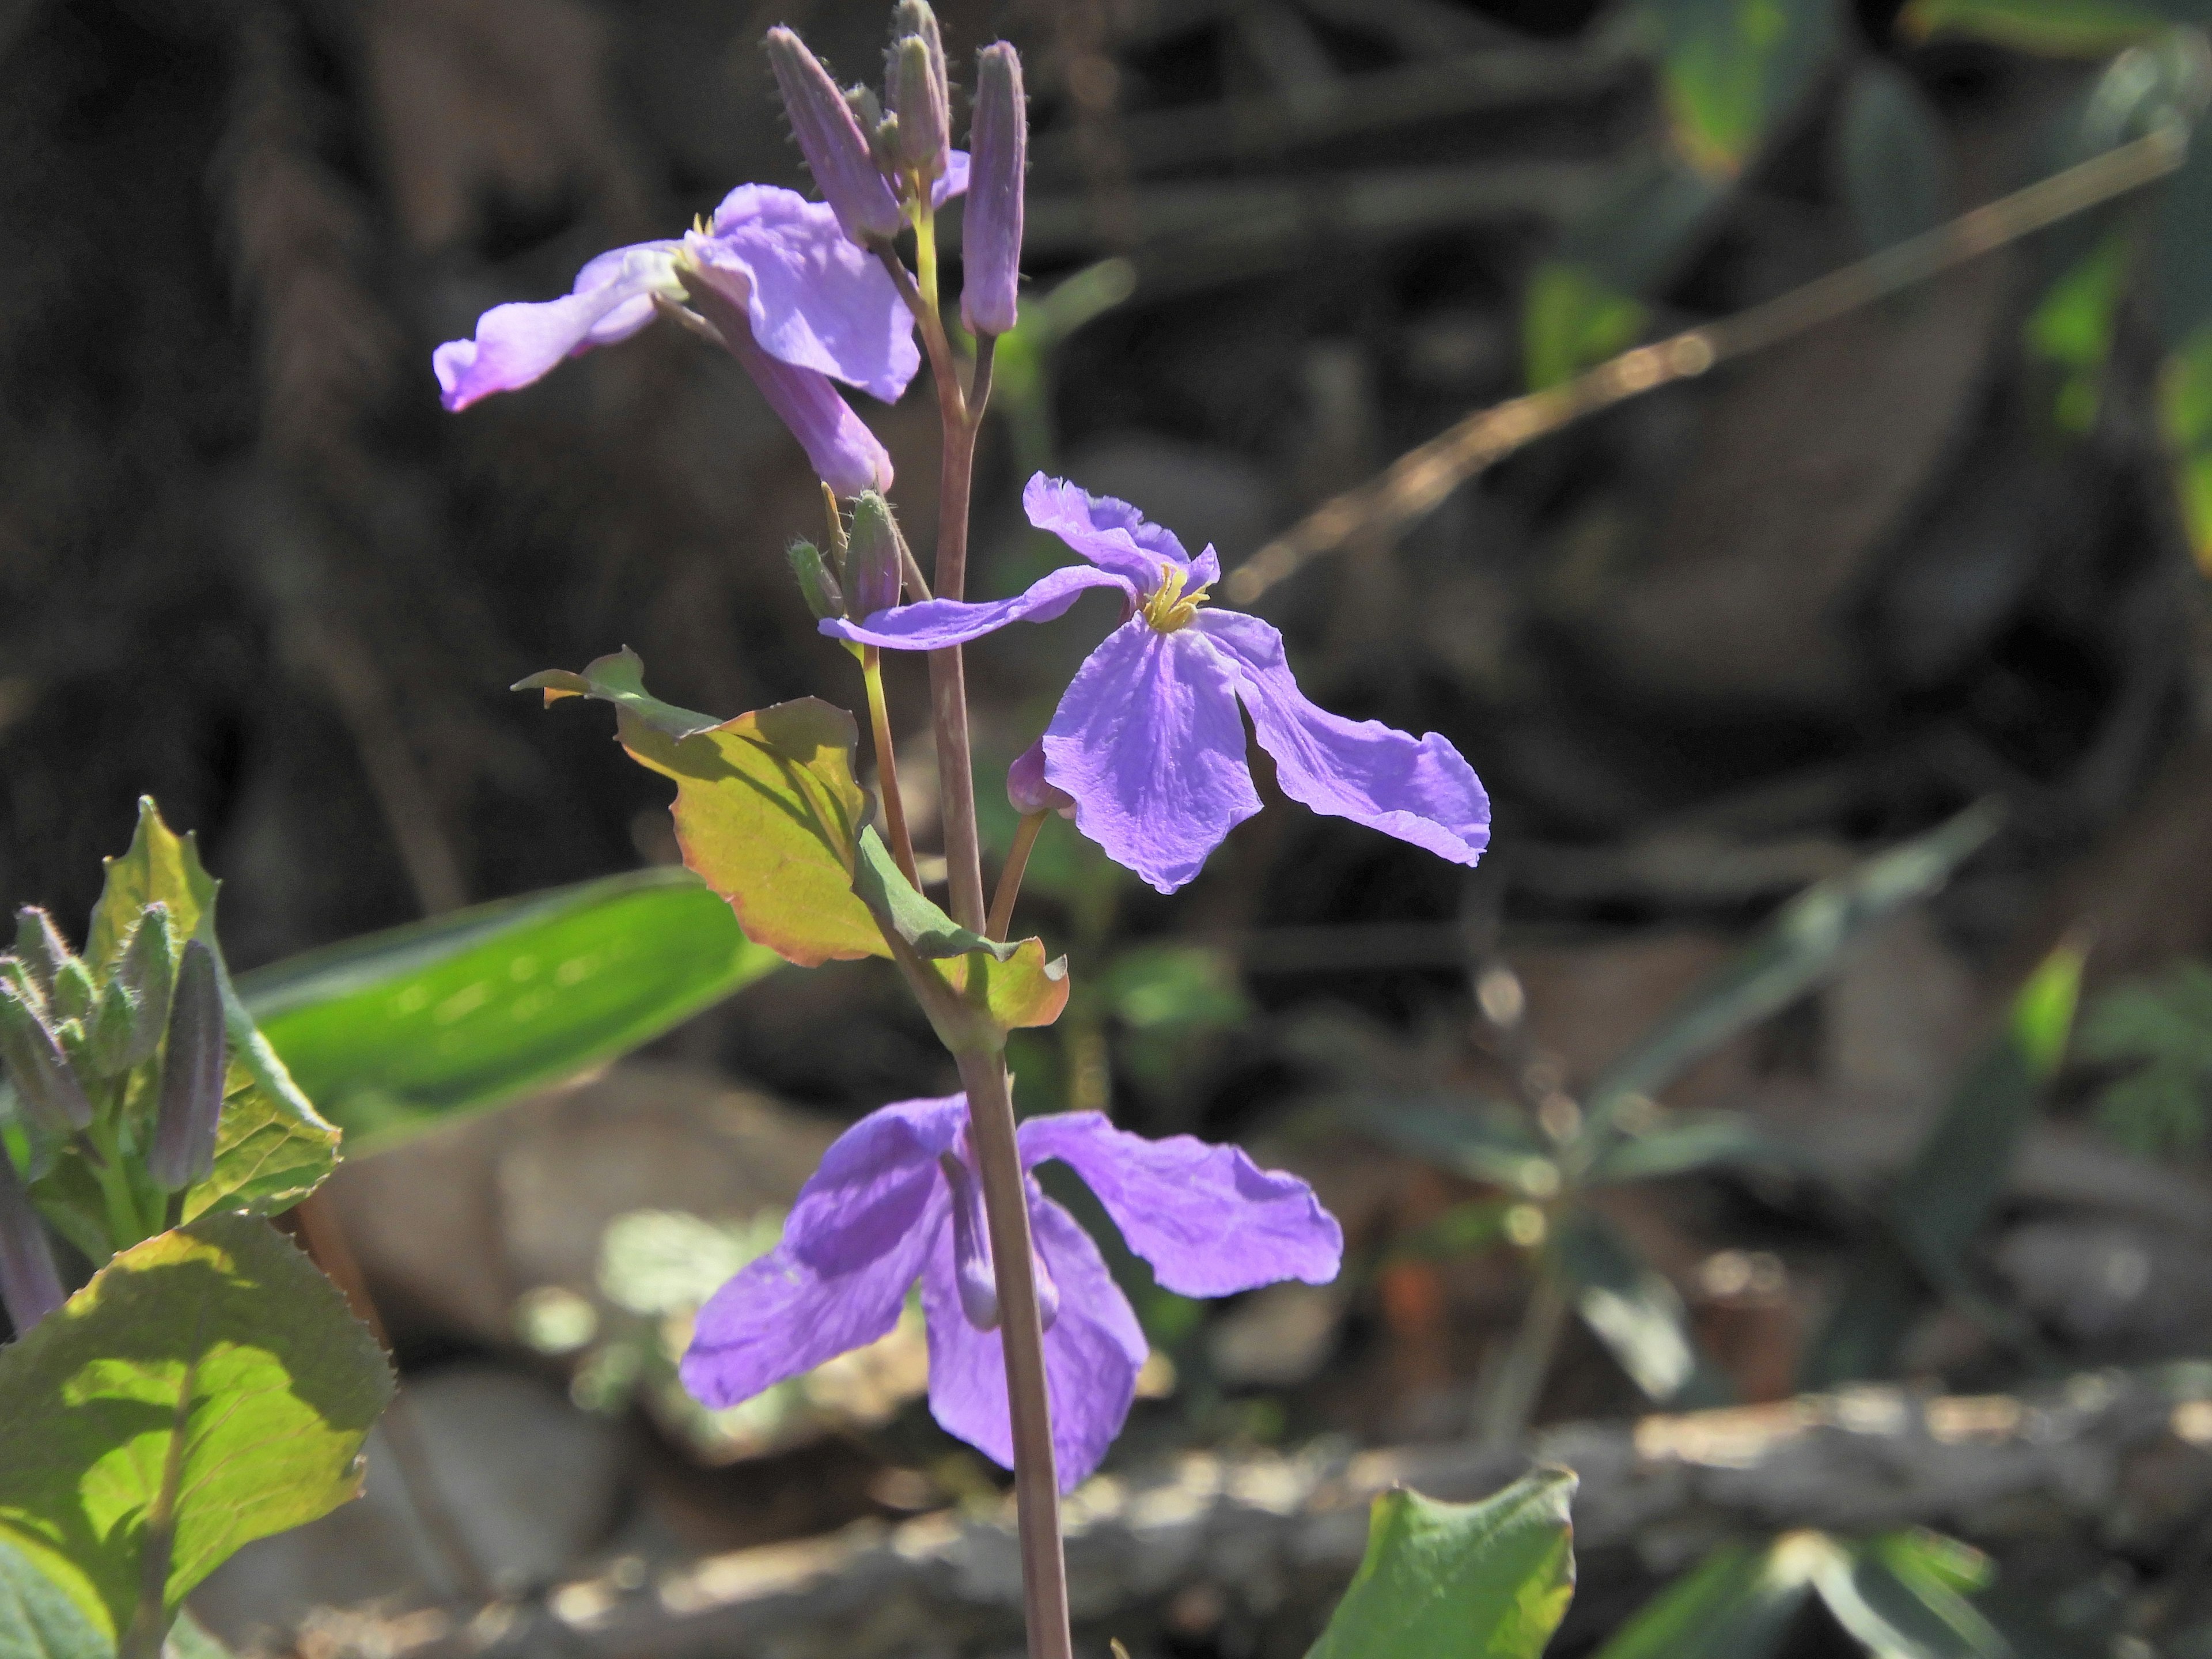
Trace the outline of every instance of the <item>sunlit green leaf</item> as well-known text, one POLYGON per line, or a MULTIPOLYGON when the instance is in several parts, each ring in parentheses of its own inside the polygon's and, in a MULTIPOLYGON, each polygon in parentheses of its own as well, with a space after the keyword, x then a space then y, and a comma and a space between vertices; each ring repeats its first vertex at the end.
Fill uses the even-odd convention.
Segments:
POLYGON ((1854 70, 1846 92, 1838 130, 1837 164, 1844 198, 1863 246, 1872 252, 1933 228, 1955 212, 1954 169, 1948 137, 1932 101, 1911 76, 1879 58, 1867 58, 1854 70))
POLYGON ((1384 1656, 1419 1656, 1419 1659, 1537 1659, 1565 1612, 1575 1586, 1569 1505, 1577 1484, 1572 1474, 1539 1469, 1480 1504, 1441 1503, 1401 1488, 1374 1499, 1366 1553, 1356 1575, 1308 1659, 1384 1659, 1384 1656))
POLYGON ((1955 869, 1994 833, 2002 817, 2000 805, 1991 800, 1972 806, 1928 833, 1808 889, 1784 904, 1752 944, 1703 980, 1605 1072, 1589 1092, 1592 1150, 1601 1146, 1614 1116, 1630 1099, 1654 1097, 1691 1065, 1729 1039, 1790 1004, 1838 967, 1845 948, 1875 923, 1939 890, 1955 869))
POLYGON ((1015 955, 1015 945, 991 939, 957 923, 908 881, 878 836, 871 826, 860 831, 852 880, 854 890, 883 926, 897 935, 921 957, 938 960, 984 951, 1002 963, 1015 955))
POLYGON ((106 879, 91 917, 83 957, 96 975, 104 976, 138 922, 146 904, 158 901, 167 905, 173 934, 179 946, 196 934, 214 907, 219 885, 205 871, 198 855, 195 833, 176 836, 163 821, 152 797, 139 799, 138 818, 130 848, 122 854, 103 860, 106 879))
POLYGON ((1716 1550, 1696 1569, 1680 1578, 1638 1611, 1599 1650, 1595 1659, 1768 1659, 1811 1593, 1810 1562, 1802 1546, 1756 1547, 1733 1542, 1716 1550))
POLYGON ((583 696, 609 702, 667 737, 680 739, 706 732, 722 723, 715 717, 681 708, 650 696, 642 686, 643 661, 626 646, 617 652, 594 659, 580 673, 557 670, 543 671, 515 683, 511 690, 541 690, 547 707, 565 697, 583 696))
POLYGON ((1555 1244, 1559 1266, 1573 1286, 1576 1310, 1638 1388, 1652 1401, 1688 1407, 1723 1403, 1731 1393, 1724 1379, 1700 1358, 1690 1329, 1686 1308, 1671 1283, 1656 1271, 1608 1222, 1587 1208, 1577 1207, 1559 1220, 1555 1244))
POLYGON ((1528 388, 1533 392, 1558 385, 1634 345, 1648 319, 1648 309, 1631 295, 1616 291, 1593 270, 1577 263, 1547 259, 1531 273, 1522 302, 1522 342, 1524 368, 1528 388))
POLYGON ((2129 0, 1909 0, 1899 17, 1898 27, 1909 36, 1924 40, 1943 34, 1968 35, 2025 52, 2053 56, 2098 58, 2142 39, 2161 27, 2165 20, 2150 6, 2129 0))
POLYGON ((66 1592, 80 1612, 110 1636, 129 1629, 146 1581, 159 1588, 157 1616, 173 1617, 184 1595, 244 1543, 316 1518, 360 1492, 362 1441, 392 1391, 386 1359, 329 1280, 264 1222, 222 1214, 156 1237, 119 1255, 60 1311, 0 1353, 0 1533, 66 1592))
POLYGON ((2031 357, 2051 365, 2060 380, 2053 404, 2054 422, 2063 430, 2081 435, 2094 428, 2101 404, 2105 378, 2130 267, 2130 242, 2124 234, 2109 234, 2054 282, 2023 325, 2023 342, 2031 357))
POLYGON ((637 1047, 781 964, 779 957, 744 937, 730 906, 687 871, 655 868, 486 904, 282 961, 244 976, 239 986, 246 1005, 295 1078, 350 1134, 356 1152, 580 1073, 637 1047))
POLYGON ((1894 1534, 1871 1541, 1821 1565, 1814 1583, 1824 1603, 1843 1628, 1879 1659, 2010 1659, 2011 1647, 1981 1613, 1960 1595, 1949 1572, 1930 1562, 1929 1550, 1909 1534, 1894 1534))
POLYGON ((1814 87, 1842 38, 1835 0, 1644 0, 1645 9, 1656 17, 1662 41, 1661 91, 1675 148, 1684 159, 1711 177, 1726 179, 1739 174, 1814 87))
POLYGON ((1013 954, 1002 962, 990 956, 950 958, 933 964, 955 994, 963 994, 971 964, 979 963, 985 980, 984 999, 994 1023, 1006 1030, 1045 1026, 1055 1023, 1066 1007, 1069 988, 1066 957, 1047 957, 1042 939, 1032 938, 1017 942, 1013 954))

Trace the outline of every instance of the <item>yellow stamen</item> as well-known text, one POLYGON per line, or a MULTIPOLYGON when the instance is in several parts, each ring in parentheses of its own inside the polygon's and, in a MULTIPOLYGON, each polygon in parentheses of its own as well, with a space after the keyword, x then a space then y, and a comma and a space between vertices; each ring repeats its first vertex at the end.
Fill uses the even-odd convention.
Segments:
POLYGON ((1165 568, 1160 586, 1143 605, 1143 614, 1149 625, 1159 634, 1170 634, 1185 627, 1194 618, 1198 607, 1209 601, 1205 585, 1186 596, 1183 591, 1188 574, 1182 568, 1170 565, 1165 568))

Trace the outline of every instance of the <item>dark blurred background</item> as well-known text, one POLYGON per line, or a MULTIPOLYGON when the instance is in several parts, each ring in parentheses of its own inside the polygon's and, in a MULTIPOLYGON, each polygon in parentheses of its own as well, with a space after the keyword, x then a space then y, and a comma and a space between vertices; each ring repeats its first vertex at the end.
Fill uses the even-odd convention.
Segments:
MULTIPOLYGON (((2113 204, 1731 366, 1540 439, 1403 532, 1318 556, 1263 597, 1310 695, 1335 710, 1449 735, 1493 793, 1494 851, 1473 875, 1277 796, 1178 896, 1161 900, 1052 825, 1030 889, 1036 921, 1103 989, 1017 1056, 1027 1108, 1109 1104, 1133 1127, 1263 1137, 1328 1174, 1357 1249, 1381 1250, 1481 1189, 1297 1114, 1347 1077, 1413 1093, 1449 1085, 1573 1093, 1788 895, 1993 796, 2007 823, 1940 896, 1668 1094, 1670 1106, 1729 1105, 1800 1136, 1847 1189, 1893 1170, 2023 973, 2069 929, 2087 927, 2089 995, 2152 982, 2212 945, 2212 752, 2204 743, 2203 588, 2191 552, 2188 284, 2203 256, 2165 193, 2113 204)), ((672 232, 744 180, 806 186, 756 43, 770 23, 795 24, 844 79, 875 75, 884 7, 712 0, 0 0, 0 895, 80 921, 148 793, 223 878, 223 936, 240 969, 428 913, 676 857, 663 781, 626 761, 598 709, 507 692, 519 677, 633 646, 662 697, 727 714, 808 692, 857 700, 848 658, 814 634, 780 552, 820 517, 805 460, 733 367, 665 328, 455 416, 440 410, 428 354, 500 301, 552 297, 601 249, 672 232)), ((945 0, 953 63, 1002 33, 1024 50, 1034 109, 1029 316, 980 464, 975 592, 1005 592, 1054 559, 1018 520, 1018 484, 1037 465, 1132 500, 1229 566, 1459 417, 1656 332, 1736 312, 2196 106, 2203 40, 2147 27, 2056 45, 2034 18, 2007 39, 1923 25, 1941 7, 1771 5, 1784 41, 1741 80, 1695 78, 1695 32, 1768 29, 1760 6, 1607 6, 1552 0, 945 0)), ((888 973, 866 963, 769 978, 577 1097, 347 1172, 343 1208, 411 1371, 503 1365, 560 1406, 562 1342, 519 1338, 510 1304, 549 1284, 591 1289, 598 1228, 640 1206, 738 1213, 713 1170, 775 1202, 834 1126, 888 1098, 948 1088, 949 1069, 888 973), (701 1121, 750 1148, 700 1165, 701 1121)), ((1899 1373, 1978 1386, 2202 1349, 2212 1241, 2182 1229, 2202 1173, 2193 1082, 2156 1121, 2103 1112, 2094 1066, 2061 1085, 2036 1191, 2008 1197, 1972 1270, 2036 1333, 2025 1347, 1933 1303, 1899 1373), (2158 1241, 2155 1292, 2066 1278, 2087 1250, 2158 1241)), ((1450 1434, 1522 1294, 1511 1268, 1478 1250, 1214 1343, 1205 1410, 1139 1407, 1139 1446, 1450 1434)), ((649 1554, 760 1541, 948 1501, 969 1483, 909 1407, 904 1425, 732 1470, 660 1423, 605 1455, 607 1499, 530 1571, 550 1576, 617 1540, 649 1554)), ((1707 1174, 1620 1203, 1616 1218, 1691 1305, 1742 1399, 1789 1392, 1806 1338, 1869 1236, 1863 1216, 1799 1184, 1707 1174)), ((1109 618, 1103 600, 972 653, 986 799, 1109 618)), ((900 509, 926 565, 934 514, 935 410, 921 387, 895 410, 859 401, 898 461, 900 509)), ((1622 1413, 1643 1398, 1593 1339, 1571 1335, 1540 1417, 1622 1413)), ((898 663, 892 685, 921 836, 931 833, 921 677, 898 663)), ((267 1596, 375 1592, 374 1577, 267 1596)))

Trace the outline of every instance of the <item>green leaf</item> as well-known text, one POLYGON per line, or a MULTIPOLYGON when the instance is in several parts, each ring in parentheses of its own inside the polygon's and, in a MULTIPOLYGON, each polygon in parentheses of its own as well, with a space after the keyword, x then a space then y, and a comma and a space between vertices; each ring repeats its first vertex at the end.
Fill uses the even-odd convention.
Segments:
POLYGON ((1559 1266, 1574 1287, 1576 1310, 1641 1391, 1655 1401, 1687 1407, 1723 1403, 1733 1395, 1725 1380, 1700 1357, 1690 1329, 1686 1310, 1673 1285, 1648 1264, 1608 1221, 1586 1207, 1576 1207, 1558 1221, 1554 1249, 1559 1266))
POLYGON ((1098 980, 1101 997, 1113 1017, 1134 1031, 1181 1035, 1226 1029, 1251 1017, 1252 1004, 1242 988, 1238 963, 1233 954, 1204 945, 1163 944, 1141 945, 1115 954, 1098 980))
POLYGON ((245 1542, 313 1520, 360 1492, 362 1443, 393 1388, 386 1361, 328 1279, 263 1221, 222 1214, 156 1237, 119 1255, 60 1311, 0 1354, 0 1534, 66 1591, 80 1612, 112 1637, 130 1629, 143 1581, 158 1589, 157 1618, 173 1617, 185 1594, 245 1542))
POLYGON ((1965 810, 1936 829, 1808 889, 1784 904, 1752 944, 1697 985, 1595 1082, 1589 1096, 1589 1129, 1583 1139, 1595 1151, 1601 1146, 1623 1104, 1631 1098, 1655 1097, 1686 1068, 1724 1042, 1790 1004, 1836 969, 1846 947, 1876 922, 1941 889, 1954 870, 1995 832, 2002 817, 2002 805, 1991 799, 1965 810))
POLYGON ((984 1001, 995 1024, 1008 1030, 1054 1024, 1065 1009, 1069 992, 1066 957, 1047 959, 1042 939, 1030 938, 1018 942, 1012 956, 1002 961, 990 956, 953 958, 932 964, 955 994, 963 993, 971 963, 980 963, 985 979, 984 1001))
POLYGON ((1939 114, 1921 86, 1904 71, 1878 58, 1868 58, 1852 72, 1838 125, 1836 162, 1844 197, 1863 246, 1871 253, 1931 229, 1955 212, 1955 178, 1949 143, 1939 114))
POLYGON ((918 956, 934 960, 986 951, 1000 963, 1013 957, 1017 945, 991 939, 958 924, 909 883, 872 825, 860 830, 852 881, 854 890, 884 928, 900 937, 918 956))
POLYGON ((195 833, 178 836, 167 827, 152 797, 141 797, 134 837, 125 854, 103 860, 105 876, 102 890, 92 914, 84 961, 103 980, 137 923, 146 905, 159 900, 168 907, 171 931, 179 948, 210 922, 219 884, 206 872, 198 855, 195 833))
POLYGON ((1806 1550, 1727 1543, 1649 1602, 1616 1632, 1598 1652, 1595 1659, 1766 1659, 1777 1648, 1812 1590, 1806 1550))
POLYGON ((1751 1120, 1736 1114, 1656 1112, 1651 1126, 1623 1130, 1593 1164, 1584 1178, 1587 1185, 1611 1184, 1671 1176, 1723 1164, 1790 1166, 1802 1162, 1801 1154, 1768 1137, 1751 1120))
POLYGON ((1566 1610, 1575 1586, 1569 1505, 1577 1480, 1564 1470, 1537 1470, 1480 1504, 1444 1504, 1400 1488, 1374 1499, 1367 1550, 1356 1575, 1308 1659, 1537 1659, 1566 1610))
POLYGON ((1531 274, 1522 303, 1522 348, 1528 389, 1537 392, 1563 383, 1633 345, 1648 320, 1648 309, 1633 297, 1613 289, 1598 273, 1578 263, 1556 259, 1541 262, 1531 274))
POLYGON ((239 982, 244 1000, 293 1074, 355 1139, 355 1150, 372 1149, 582 1072, 636 1048, 781 964, 780 957, 744 937, 730 906, 687 871, 651 869, 505 900, 342 943, 253 971, 239 982))
POLYGON ((2126 235, 2115 231, 2101 239, 2050 286, 2023 326, 2023 343, 2030 357, 2051 366, 2057 372, 2058 386, 2053 402, 2054 421, 2060 429, 2080 436, 2093 429, 2102 404, 2104 383, 2130 263, 2131 243, 2126 235))
POLYGON ((0 1539, 0 1659, 113 1659, 115 1644, 83 1613, 64 1592, 11 1545, 0 1539))
POLYGON ((1947 1289, 1958 1282, 1963 1255, 1994 1207, 2044 1088, 2063 1060, 2078 993, 2082 959, 2080 949, 2069 944, 2051 952, 2015 997, 2004 1027, 1969 1062, 1954 1084, 1950 1098, 1891 1197, 1887 1211, 1899 1248, 1869 1249, 1857 1261, 1831 1317, 1806 1359, 1806 1382, 1815 1388, 1887 1374, 1901 1341, 1926 1298, 1926 1284, 1947 1289))
POLYGON ((1550 1146, 1535 1134, 1522 1115, 1504 1103, 1472 1097, 1402 1101, 1357 1097, 1338 1103, 1334 1110, 1346 1123, 1401 1150, 1471 1179, 1508 1187, 1525 1196, 1547 1200, 1559 1191, 1560 1176, 1550 1146))
POLYGON ((1647 298, 1664 289, 1678 276, 1730 197, 1731 188, 1661 149, 1651 148, 1626 160, 1561 240, 1560 261, 1584 269, 1602 289, 1647 298))
POLYGON ((1909 0, 1897 20, 1899 31, 1919 40, 1946 34, 1968 35, 2021 51, 2049 56, 2100 58, 2142 39, 2161 27, 2163 21, 2153 8, 2127 0, 1909 0))
POLYGON ((556 670, 544 671, 516 683, 510 690, 540 690, 547 707, 568 696, 584 696, 608 702, 637 718, 650 728, 678 740, 708 732, 722 723, 716 717, 685 709, 655 698, 644 690, 642 661, 629 647, 592 660, 581 673, 556 670))
POLYGON ((1684 160, 1711 178, 1727 179, 1738 176, 1811 90, 1842 40, 1835 0, 1644 0, 1645 10, 1656 16, 1662 40, 1661 91, 1675 149, 1684 160))
POLYGON ((2199 568, 2212 574, 2212 324, 2208 324, 2183 346, 2169 354, 2160 373, 2157 399, 2160 428, 2167 454, 2183 526, 2199 568))
POLYGON ((2011 1647, 1981 1613, 1961 1595, 1948 1572, 1930 1563, 1928 1551, 1908 1534, 1892 1534, 1823 1562, 1814 1583, 1824 1603, 1844 1630, 1880 1659, 2010 1659, 2011 1647))

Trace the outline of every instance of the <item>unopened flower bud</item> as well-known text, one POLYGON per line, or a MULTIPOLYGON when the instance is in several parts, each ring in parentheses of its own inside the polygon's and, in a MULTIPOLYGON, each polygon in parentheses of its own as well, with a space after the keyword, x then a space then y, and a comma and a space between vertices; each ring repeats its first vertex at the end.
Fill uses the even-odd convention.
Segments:
POLYGON ((167 1022, 173 982, 174 958, 167 906, 158 901, 148 906, 133 930, 94 1011, 88 1033, 88 1054, 95 1069, 106 1075, 117 1075, 149 1059, 157 1048, 167 1022))
POLYGON ((170 1191, 179 1190, 205 1178, 211 1170, 223 1098, 228 1053, 221 986, 214 957, 205 944, 195 939, 185 946, 179 966, 167 1027, 167 1039, 153 1143, 146 1162, 154 1181, 170 1191))
POLYGON ((72 957, 58 966, 47 995, 52 1018, 57 1022, 64 1020, 84 1021, 90 1016, 97 996, 97 986, 89 970, 80 958, 72 957))
POLYGON ((903 577, 902 538, 887 502, 880 494, 871 490, 856 498, 846 560, 847 615, 861 620, 897 605, 903 577))
POLYGON ((0 1145, 0 1301, 19 1340, 44 1317, 61 1307, 66 1299, 47 1237, 6 1147, 0 1145))
POLYGON ((950 146, 950 93, 941 39, 933 11, 920 0, 909 0, 895 13, 894 40, 886 66, 886 86, 897 121, 898 157, 901 168, 920 173, 926 184, 944 173, 950 146))
POLYGON ((1024 817, 1048 811, 1058 811, 1062 817, 1073 818, 1075 804, 1073 797, 1050 783, 1045 776, 1045 758, 1041 738, 1024 751, 1011 765, 1006 780, 1009 801, 1024 817))
POLYGON ((809 609, 817 620, 844 615, 844 598, 838 583, 818 550, 811 543, 802 539, 793 541, 786 554, 809 609))
POLYGON ((1001 335, 1015 326, 1023 228, 1027 120, 1019 58, 1012 45, 1000 41, 980 52, 970 137, 970 183, 963 235, 963 280, 962 311, 968 329, 977 334, 1001 335))
POLYGON ((877 166, 860 123, 820 62, 792 29, 780 26, 768 32, 765 45, 794 137, 824 198, 848 239, 865 246, 888 242, 897 235, 902 222, 899 206, 877 166))
POLYGON ((56 972, 64 962, 72 959, 73 953, 47 912, 40 907, 24 906, 17 913, 17 929, 14 956, 21 960, 38 985, 42 994, 51 990, 56 972))
POLYGON ((90 1126, 93 1108, 57 1035, 15 983, 0 978, 0 1059, 4 1059, 9 1079, 28 1114, 51 1133, 64 1134, 90 1126))

